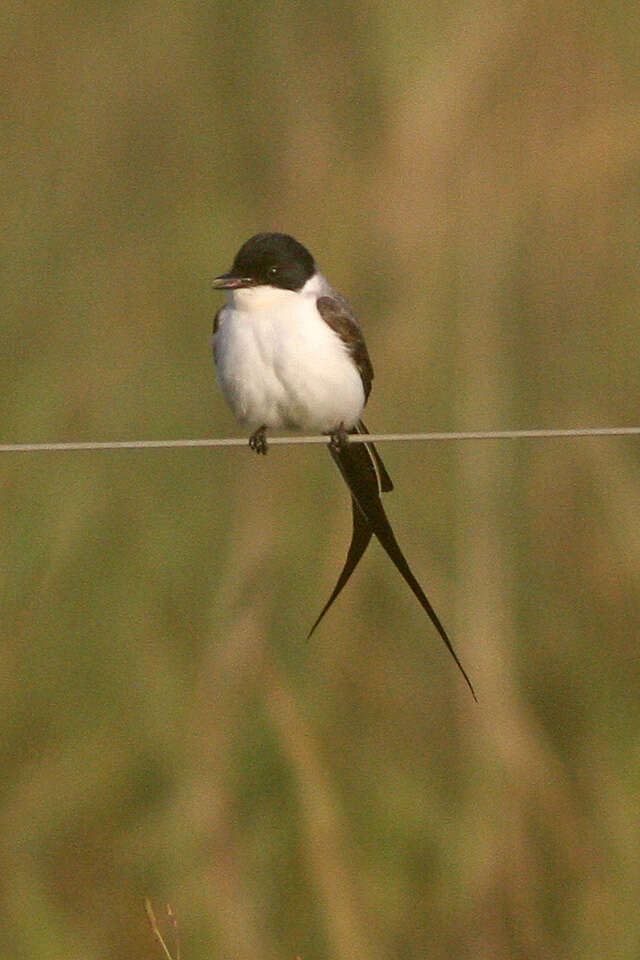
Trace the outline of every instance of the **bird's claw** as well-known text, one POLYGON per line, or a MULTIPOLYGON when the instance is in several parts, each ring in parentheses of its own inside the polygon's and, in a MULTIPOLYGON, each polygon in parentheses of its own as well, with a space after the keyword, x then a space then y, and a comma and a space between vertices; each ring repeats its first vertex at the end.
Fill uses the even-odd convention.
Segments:
POLYGON ((263 425, 255 431, 249 438, 249 445, 251 450, 258 454, 267 455, 268 446, 266 436, 266 426, 263 425))
POLYGON ((342 422, 337 429, 333 431, 330 435, 329 445, 332 450, 339 452, 345 449, 349 442, 349 436, 342 422))

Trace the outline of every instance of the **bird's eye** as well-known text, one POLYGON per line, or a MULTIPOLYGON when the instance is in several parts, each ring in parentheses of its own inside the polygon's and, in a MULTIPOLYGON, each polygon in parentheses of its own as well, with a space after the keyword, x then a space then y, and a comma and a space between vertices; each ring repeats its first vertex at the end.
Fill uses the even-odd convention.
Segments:
POLYGON ((271 276, 276 276, 278 273, 278 267, 276 266, 271 266, 268 271, 268 275, 271 276))

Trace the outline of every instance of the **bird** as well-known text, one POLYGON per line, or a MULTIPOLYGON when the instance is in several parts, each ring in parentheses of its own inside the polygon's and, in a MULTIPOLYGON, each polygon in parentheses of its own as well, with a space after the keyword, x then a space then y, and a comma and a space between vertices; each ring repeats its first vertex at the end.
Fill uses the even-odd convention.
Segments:
POLYGON ((352 535, 344 565, 333 590, 309 632, 310 638, 352 575, 374 535, 423 608, 458 667, 475 700, 475 690, 439 618, 403 554, 383 506, 381 494, 393 491, 393 483, 373 442, 367 441, 350 442, 350 437, 369 434, 361 416, 371 393, 374 372, 362 331, 347 300, 330 285, 306 247, 287 233, 263 232, 250 237, 238 251, 229 270, 212 280, 213 289, 226 292, 227 302, 215 314, 212 341, 217 378, 225 398, 239 422, 253 428, 248 444, 255 453, 265 456, 268 448, 267 429, 299 429, 327 434, 329 451, 350 491, 352 512, 352 535))

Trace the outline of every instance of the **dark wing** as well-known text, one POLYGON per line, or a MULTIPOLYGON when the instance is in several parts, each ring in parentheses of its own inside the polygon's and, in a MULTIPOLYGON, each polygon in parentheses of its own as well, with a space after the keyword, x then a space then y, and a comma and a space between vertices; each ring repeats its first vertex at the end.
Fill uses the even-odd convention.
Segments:
POLYGON ((363 384, 366 402, 370 394, 374 372, 362 333, 347 302, 338 295, 320 297, 317 301, 317 308, 322 318, 340 338, 345 345, 360 374, 363 384))
POLYGON ((215 343, 215 336, 218 331, 220 323, 220 315, 222 311, 223 307, 221 307, 216 313, 213 322, 212 336, 213 340, 213 346, 214 362, 217 363, 217 357, 215 343))
MULTIPOLYGON (((360 374, 364 390, 366 403, 371 391, 374 372, 362 332, 347 301, 337 293, 332 296, 325 296, 317 299, 317 308, 322 318, 340 338, 345 345, 360 374)), ((373 443, 363 444, 371 460, 377 479, 377 486, 380 492, 387 492, 393 490, 393 484, 373 443)), ((363 422, 359 421, 358 425, 351 431, 363 434, 369 432, 363 422)))

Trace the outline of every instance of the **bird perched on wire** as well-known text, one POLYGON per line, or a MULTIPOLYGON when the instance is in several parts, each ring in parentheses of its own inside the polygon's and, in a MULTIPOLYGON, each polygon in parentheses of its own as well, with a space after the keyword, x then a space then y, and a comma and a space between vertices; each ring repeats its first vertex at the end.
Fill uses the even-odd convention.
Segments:
POLYGON ((213 331, 213 350, 220 387, 238 420, 255 428, 248 443, 258 454, 267 454, 267 428, 297 428, 328 434, 329 450, 351 493, 353 522, 352 537, 345 563, 332 593, 311 628, 310 636, 344 587, 374 534, 420 603, 454 659, 475 699, 474 690, 441 622, 402 553, 383 507, 380 494, 393 490, 392 480, 372 442, 349 442, 350 435, 368 433, 361 416, 371 391, 374 373, 362 332, 346 299, 330 287, 308 250, 291 236, 279 233, 260 233, 246 241, 236 255, 230 270, 214 279, 213 288, 227 292, 227 302, 216 314, 213 331))

